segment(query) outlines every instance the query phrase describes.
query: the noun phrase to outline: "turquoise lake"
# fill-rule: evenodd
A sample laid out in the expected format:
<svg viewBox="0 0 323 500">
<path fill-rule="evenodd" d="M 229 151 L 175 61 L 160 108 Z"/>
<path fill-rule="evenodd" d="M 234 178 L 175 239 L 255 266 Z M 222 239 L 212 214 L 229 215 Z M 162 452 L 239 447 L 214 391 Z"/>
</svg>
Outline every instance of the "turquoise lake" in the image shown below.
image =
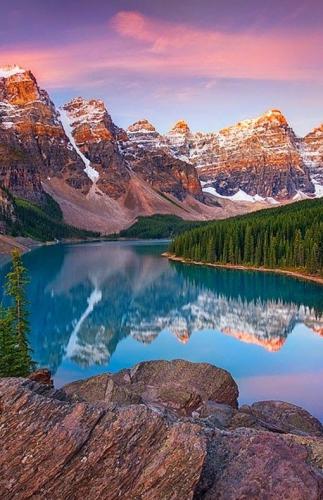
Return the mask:
<svg viewBox="0 0 323 500">
<path fill-rule="evenodd" d="M 241 404 L 267 399 L 278 399 L 299 404 L 323 421 L 323 289 L 320 285 L 274 274 L 216 269 L 170 262 L 160 254 L 168 247 L 166 242 L 100 242 L 94 243 L 42 247 L 24 256 L 24 261 L 30 273 L 29 295 L 32 332 L 30 336 L 34 359 L 40 366 L 52 369 L 56 386 L 107 371 L 116 371 L 144 360 L 181 358 L 198 362 L 207 362 L 229 370 L 239 385 Z M 0 270 L 1 283 L 9 267 L 5 264 Z"/>
</svg>

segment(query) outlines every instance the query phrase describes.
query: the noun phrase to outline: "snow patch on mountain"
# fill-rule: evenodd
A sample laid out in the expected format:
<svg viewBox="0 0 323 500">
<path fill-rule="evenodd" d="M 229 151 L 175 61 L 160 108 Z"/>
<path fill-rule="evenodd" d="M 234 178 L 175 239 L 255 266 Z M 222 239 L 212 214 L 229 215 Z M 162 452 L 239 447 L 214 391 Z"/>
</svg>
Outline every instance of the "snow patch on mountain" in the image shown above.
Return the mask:
<svg viewBox="0 0 323 500">
<path fill-rule="evenodd" d="M 304 197 L 321 197 L 323 181 L 323 126 L 319 127 L 305 138 L 298 138 L 292 130 L 283 114 L 278 109 L 271 109 L 259 117 L 245 120 L 216 132 L 191 132 L 185 120 L 180 120 L 166 135 L 160 135 L 145 119 L 128 128 L 128 142 L 124 149 L 131 149 L 131 143 L 136 145 L 137 152 L 143 149 L 150 151 L 161 150 L 175 158 L 194 165 L 197 170 L 201 181 L 207 181 L 204 192 L 239 202 L 268 202 L 275 205 L 282 199 L 300 195 L 298 191 L 304 193 Z M 256 167 L 260 171 L 262 167 L 270 171 L 260 183 L 255 171 Z M 235 177 L 237 192 L 232 195 L 232 181 Z M 286 181 L 278 172 L 286 171 Z M 272 183 L 277 183 L 276 190 L 273 189 Z M 288 173 L 293 169 L 293 175 Z M 217 191 L 221 191 L 221 196 Z"/>
<path fill-rule="evenodd" d="M 76 127 L 82 124 L 92 125 L 96 126 L 97 124 L 101 123 L 104 118 L 105 109 L 103 101 L 98 99 L 96 100 L 86 100 L 82 98 L 76 98 L 71 101 L 71 105 L 77 105 L 77 113 L 73 114 L 73 126 Z"/>
<path fill-rule="evenodd" d="M 64 129 L 66 135 L 70 141 L 71 144 L 84 163 L 85 167 L 84 170 L 85 172 L 94 184 L 98 181 L 99 177 L 99 173 L 92 167 L 89 159 L 84 155 L 76 144 L 73 135 L 72 131 L 73 129 L 71 121 L 67 111 L 61 108 L 59 111 L 60 115 L 61 122 Z"/>
<path fill-rule="evenodd" d="M 244 191 L 240 189 L 234 195 L 230 196 L 221 195 L 221 194 L 217 192 L 215 188 L 211 186 L 207 186 L 209 187 L 204 187 L 202 188 L 203 192 L 222 198 L 227 199 L 234 201 L 251 202 L 251 203 L 260 202 L 266 202 L 272 204 L 278 204 L 278 203 L 274 198 L 270 197 L 262 197 L 258 195 L 251 196 Z"/>
<path fill-rule="evenodd" d="M 8 78 L 17 74 L 21 74 L 26 72 L 25 70 L 17 65 L 10 65 L 8 66 L 0 67 L 0 78 Z"/>
<path fill-rule="evenodd" d="M 323 185 L 320 184 L 317 180 L 313 179 L 312 178 L 313 185 L 314 183 L 315 191 L 315 197 L 318 198 L 322 198 L 323 196 Z"/>
</svg>

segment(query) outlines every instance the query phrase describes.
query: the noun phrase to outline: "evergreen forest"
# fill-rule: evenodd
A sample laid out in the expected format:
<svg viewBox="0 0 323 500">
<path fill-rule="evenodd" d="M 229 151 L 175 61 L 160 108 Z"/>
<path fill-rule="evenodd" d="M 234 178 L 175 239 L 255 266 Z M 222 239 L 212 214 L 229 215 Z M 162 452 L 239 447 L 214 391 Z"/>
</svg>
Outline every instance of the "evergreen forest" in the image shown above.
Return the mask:
<svg viewBox="0 0 323 500">
<path fill-rule="evenodd" d="M 213 263 L 297 270 L 309 274 L 323 275 L 323 199 L 302 201 L 277 208 L 267 209 L 242 216 L 210 223 L 183 233 L 177 236 L 170 244 L 169 252 L 185 259 Z"/>
</svg>

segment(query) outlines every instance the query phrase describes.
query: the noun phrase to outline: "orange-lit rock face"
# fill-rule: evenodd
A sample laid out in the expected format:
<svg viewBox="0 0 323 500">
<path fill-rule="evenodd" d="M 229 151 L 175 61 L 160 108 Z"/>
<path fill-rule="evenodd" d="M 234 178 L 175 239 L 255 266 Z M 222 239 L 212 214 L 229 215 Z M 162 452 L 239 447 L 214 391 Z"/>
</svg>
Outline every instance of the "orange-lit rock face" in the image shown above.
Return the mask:
<svg viewBox="0 0 323 500">
<path fill-rule="evenodd" d="M 89 100 L 78 97 L 65 105 L 63 108 L 67 114 L 70 122 L 73 137 L 77 146 L 80 150 L 90 161 L 92 166 L 98 173 L 98 177 L 97 186 L 100 190 L 115 200 L 126 194 L 130 177 L 126 163 L 119 152 L 118 141 L 121 138 L 126 138 L 125 132 L 117 127 L 113 122 L 105 107 L 103 101 L 94 99 Z"/>
<path fill-rule="evenodd" d="M 180 121 L 164 136 L 159 135 L 157 131 L 148 133 L 143 129 L 136 133 L 129 133 L 129 139 L 147 150 L 161 150 L 195 166 L 201 181 L 205 182 L 204 189 L 211 188 L 222 196 L 232 196 L 241 190 L 250 195 L 266 198 L 271 197 L 281 200 L 292 198 L 299 190 L 309 195 L 314 195 L 314 187 L 310 177 L 310 167 L 305 158 L 301 140 L 295 136 L 286 119 L 279 110 L 273 109 L 255 119 L 242 121 L 233 126 L 225 128 L 216 133 L 192 133 L 185 121 Z"/>
<path fill-rule="evenodd" d="M 136 122 L 128 127 L 127 131 L 131 133 L 148 132 L 156 132 L 156 130 L 154 126 L 146 119 L 143 119 Z"/>
<path fill-rule="evenodd" d="M 249 333 L 248 332 L 236 331 L 233 329 L 229 327 L 222 329 L 223 333 L 231 336 L 243 342 L 260 346 L 271 352 L 276 352 L 280 350 L 284 344 L 286 339 L 281 337 L 273 338 L 269 339 L 256 337 L 256 336 Z"/>
<path fill-rule="evenodd" d="M 36 202 L 41 202 L 44 198 L 44 194 L 41 181 L 53 177 L 60 177 L 72 186 L 87 192 L 90 186 L 89 180 L 83 171 L 84 164 L 69 143 L 56 110 L 47 93 L 39 88 L 35 79 L 30 71 L 25 71 L 20 68 L 9 70 L 0 69 L 0 142 L 2 146 L 0 153 L 0 180 L 12 193 Z"/>
<path fill-rule="evenodd" d="M 313 179 L 320 184 L 323 185 L 323 123 L 321 125 L 305 136 L 303 143 L 303 152 L 305 160 L 309 167 L 310 172 Z"/>
<path fill-rule="evenodd" d="M 259 195 L 263 197 L 273 197 L 277 199 L 283 199 L 293 197 L 299 189 L 310 194 L 314 192 L 310 179 L 308 170 L 299 151 L 297 138 L 289 126 L 284 116 L 278 110 L 272 110 L 255 120 L 246 120 L 234 126 L 221 130 L 214 139 L 213 144 L 213 160 L 208 164 L 202 165 L 199 171 L 200 178 L 212 185 L 219 194 L 227 196 L 233 195 L 240 189 L 251 195 Z"/>
<path fill-rule="evenodd" d="M 175 158 L 165 152 L 150 152 L 139 149 L 132 152 L 133 156 L 128 156 L 132 170 L 150 184 L 157 190 L 167 194 L 171 194 L 180 200 L 184 200 L 189 193 L 198 199 L 202 199 L 203 195 L 195 168 L 191 165 Z"/>
<path fill-rule="evenodd" d="M 182 120 L 178 120 L 172 128 L 170 132 L 170 134 L 175 133 L 182 134 L 186 134 L 190 133 L 190 129 L 186 121 Z"/>
<path fill-rule="evenodd" d="M 60 126 L 52 125 L 38 122 L 34 123 L 26 120 L 27 121 L 21 121 L 16 123 L 16 129 L 17 133 L 22 135 L 43 136 L 53 139 L 60 139 L 65 140 L 65 134 Z"/>
<path fill-rule="evenodd" d="M 202 198 L 201 186 L 194 167 L 174 158 L 166 152 L 156 154 L 136 146 L 128 139 L 132 137 L 134 141 L 155 141 L 159 136 L 154 127 L 146 120 L 140 120 L 128 128 L 127 133 L 117 127 L 113 122 L 102 101 L 77 98 L 65 105 L 63 109 L 67 112 L 72 128 L 72 134 L 77 145 L 90 161 L 92 166 L 99 172 L 98 188 L 111 197 L 117 199 L 126 194 L 129 186 L 131 172 L 138 175 L 157 190 L 162 192 L 171 194 L 180 200 L 184 200 L 188 193 L 196 197 Z"/>
<path fill-rule="evenodd" d="M 198 178 L 195 171 L 188 168 L 178 168 L 174 170 L 174 174 L 175 178 L 179 180 L 185 190 L 191 194 L 196 197 L 201 197 L 202 195 L 201 186 Z"/>
<path fill-rule="evenodd" d="M 97 125 L 95 128 L 90 126 L 90 124 L 82 124 L 76 129 L 74 136 L 76 143 L 81 144 L 92 142 L 92 141 L 97 142 L 104 140 L 109 141 L 113 139 L 112 134 L 102 125 Z"/>
<path fill-rule="evenodd" d="M 0 84 L 0 101 L 6 101 L 11 104 L 14 105 L 22 106 L 35 101 L 40 97 L 39 90 L 35 79 L 30 71 L 27 71 L 23 73 L 18 73 L 3 79 L 0 78 L 2 80 L 2 84 Z"/>
<path fill-rule="evenodd" d="M 115 127 L 105 108 L 103 101 L 99 100 L 86 100 L 80 97 L 73 100 L 64 107 L 64 108 L 69 114 L 73 129 L 73 135 L 77 144 L 81 144 L 90 142 L 111 141 L 115 141 L 115 135 L 117 127 Z"/>
</svg>

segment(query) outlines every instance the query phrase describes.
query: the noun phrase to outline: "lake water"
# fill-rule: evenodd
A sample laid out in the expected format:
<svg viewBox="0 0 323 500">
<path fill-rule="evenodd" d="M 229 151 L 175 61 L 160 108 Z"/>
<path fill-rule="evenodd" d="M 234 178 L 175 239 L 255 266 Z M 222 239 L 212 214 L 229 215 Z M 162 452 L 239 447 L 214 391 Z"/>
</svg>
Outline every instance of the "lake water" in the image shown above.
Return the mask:
<svg viewBox="0 0 323 500">
<path fill-rule="evenodd" d="M 32 333 L 30 337 L 34 358 L 41 366 L 51 368 L 57 386 L 107 371 L 116 371 L 144 360 L 181 358 L 198 362 L 208 362 L 229 370 L 239 385 L 241 404 L 266 399 L 279 399 L 301 405 L 323 421 L 323 288 L 315 284 L 273 274 L 216 269 L 170 262 L 161 256 L 167 245 L 160 242 L 102 242 L 98 243 L 43 247 L 24 256 L 31 280 L 29 291 Z M 4 265 L 0 270 L 1 283 L 8 268 Z"/>
</svg>

